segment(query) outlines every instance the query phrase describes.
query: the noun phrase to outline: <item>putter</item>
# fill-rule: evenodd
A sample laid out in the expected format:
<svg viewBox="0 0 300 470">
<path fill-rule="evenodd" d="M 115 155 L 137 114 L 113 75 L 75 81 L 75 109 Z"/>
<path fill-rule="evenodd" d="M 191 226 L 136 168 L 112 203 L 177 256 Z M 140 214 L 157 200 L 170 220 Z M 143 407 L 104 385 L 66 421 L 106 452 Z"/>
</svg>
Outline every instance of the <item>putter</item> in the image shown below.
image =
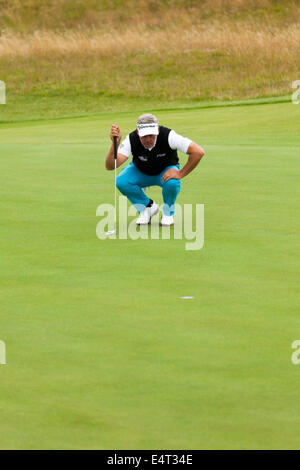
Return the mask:
<svg viewBox="0 0 300 470">
<path fill-rule="evenodd" d="M 114 181 L 115 199 L 115 204 L 114 223 L 114 230 L 106 232 L 106 235 L 110 236 L 115 234 L 116 232 L 116 178 L 117 160 L 117 138 L 115 135 L 113 138 L 114 157 L 114 166 L 115 164 L 114 171 Z"/>
</svg>

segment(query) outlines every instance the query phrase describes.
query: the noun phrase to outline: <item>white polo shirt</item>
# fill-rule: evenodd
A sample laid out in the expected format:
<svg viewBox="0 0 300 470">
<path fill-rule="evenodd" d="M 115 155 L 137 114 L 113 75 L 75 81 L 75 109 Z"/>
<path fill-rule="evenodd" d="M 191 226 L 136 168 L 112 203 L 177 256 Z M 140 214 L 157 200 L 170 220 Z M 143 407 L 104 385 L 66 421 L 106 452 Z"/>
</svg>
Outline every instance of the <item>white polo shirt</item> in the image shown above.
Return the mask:
<svg viewBox="0 0 300 470">
<path fill-rule="evenodd" d="M 182 152 L 183 153 L 187 153 L 188 148 L 192 141 L 189 139 L 182 136 L 178 134 L 173 130 L 171 130 L 168 136 L 168 142 L 170 147 L 174 150 L 178 150 Z M 127 157 L 131 156 L 131 147 L 129 135 L 127 135 L 119 147 L 118 152 L 119 153 Z M 154 145 L 150 150 L 155 147 L 156 143 L 156 140 Z"/>
</svg>

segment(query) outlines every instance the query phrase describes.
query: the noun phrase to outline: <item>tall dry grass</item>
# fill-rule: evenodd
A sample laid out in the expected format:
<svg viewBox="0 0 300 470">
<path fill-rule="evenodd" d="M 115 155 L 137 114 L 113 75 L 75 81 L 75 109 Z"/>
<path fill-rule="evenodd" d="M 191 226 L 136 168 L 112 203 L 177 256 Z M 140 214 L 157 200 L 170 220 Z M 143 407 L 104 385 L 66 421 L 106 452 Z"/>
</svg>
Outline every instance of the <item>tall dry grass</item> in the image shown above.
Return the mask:
<svg viewBox="0 0 300 470">
<path fill-rule="evenodd" d="M 300 27 L 293 25 L 283 29 L 265 29 L 257 30 L 250 27 L 233 27 L 229 25 L 220 24 L 211 26 L 199 27 L 191 26 L 190 28 L 180 30 L 176 29 L 152 31 L 140 29 L 131 29 L 123 31 L 98 32 L 72 31 L 60 33 L 38 31 L 33 34 L 27 35 L 8 33 L 0 37 L 0 58 L 8 57 L 12 59 L 35 57 L 47 57 L 55 55 L 67 55 L 75 53 L 82 56 L 90 55 L 105 58 L 141 53 L 152 55 L 163 56 L 167 54 L 176 53 L 186 54 L 192 51 L 210 52 L 219 52 L 227 55 L 232 54 L 239 58 L 254 54 L 259 59 L 267 61 L 277 58 L 284 62 L 287 66 L 292 62 L 299 62 Z"/>
<path fill-rule="evenodd" d="M 227 17 L 200 20 L 196 16 L 195 2 L 191 0 L 189 10 L 166 10 L 160 16 L 152 12 L 145 21 L 141 20 L 134 25 L 120 20 L 119 26 L 113 25 L 102 27 L 81 27 L 74 30 L 57 31 L 39 30 L 30 33 L 6 31 L 0 36 L 0 78 L 8 83 L 8 90 L 16 96 L 30 94 L 46 96 L 53 95 L 65 96 L 89 94 L 100 97 L 146 98 L 150 97 L 167 100 L 206 99 L 235 99 L 287 94 L 291 92 L 291 81 L 300 79 L 300 60 L 299 55 L 300 33 L 299 24 L 294 21 L 279 26 L 271 17 L 265 22 L 256 21 L 254 17 L 248 21 L 233 21 Z M 244 0 L 227 0 L 227 8 L 242 6 L 246 8 Z M 216 9 L 222 0 L 212 0 L 212 6 Z M 273 5 L 272 0 L 262 0 L 261 5 Z M 138 11 L 135 20 L 142 14 Z M 252 4 L 257 4 L 257 0 L 252 0 Z"/>
</svg>

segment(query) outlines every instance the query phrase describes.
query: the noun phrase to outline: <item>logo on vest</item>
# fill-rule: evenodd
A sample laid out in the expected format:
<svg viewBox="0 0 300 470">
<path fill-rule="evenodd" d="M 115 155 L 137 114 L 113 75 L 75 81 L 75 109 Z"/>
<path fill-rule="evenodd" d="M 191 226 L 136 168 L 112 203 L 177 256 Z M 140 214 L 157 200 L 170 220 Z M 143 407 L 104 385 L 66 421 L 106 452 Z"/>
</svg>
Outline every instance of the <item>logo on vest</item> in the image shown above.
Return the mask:
<svg viewBox="0 0 300 470">
<path fill-rule="evenodd" d="M 144 162 L 148 161 L 148 157 L 146 156 L 138 156 L 139 159 Z"/>
<path fill-rule="evenodd" d="M 162 153 L 164 154 L 158 154 L 155 156 L 160 157 L 165 157 L 166 155 L 166 153 Z"/>
</svg>

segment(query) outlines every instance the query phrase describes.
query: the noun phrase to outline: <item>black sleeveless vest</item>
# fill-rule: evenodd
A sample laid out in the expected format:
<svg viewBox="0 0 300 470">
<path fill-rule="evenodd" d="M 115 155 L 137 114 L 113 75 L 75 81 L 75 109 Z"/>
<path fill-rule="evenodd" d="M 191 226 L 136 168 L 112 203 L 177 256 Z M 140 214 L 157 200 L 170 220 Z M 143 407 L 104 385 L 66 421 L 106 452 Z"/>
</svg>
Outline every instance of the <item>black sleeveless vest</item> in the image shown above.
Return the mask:
<svg viewBox="0 0 300 470">
<path fill-rule="evenodd" d="M 161 126 L 160 127 L 155 146 L 150 150 L 146 149 L 142 144 L 136 130 L 130 133 L 129 136 L 134 165 L 142 172 L 148 175 L 159 175 L 167 166 L 176 165 L 179 161 L 177 151 L 170 148 L 168 141 L 168 137 L 171 129 Z"/>
</svg>

